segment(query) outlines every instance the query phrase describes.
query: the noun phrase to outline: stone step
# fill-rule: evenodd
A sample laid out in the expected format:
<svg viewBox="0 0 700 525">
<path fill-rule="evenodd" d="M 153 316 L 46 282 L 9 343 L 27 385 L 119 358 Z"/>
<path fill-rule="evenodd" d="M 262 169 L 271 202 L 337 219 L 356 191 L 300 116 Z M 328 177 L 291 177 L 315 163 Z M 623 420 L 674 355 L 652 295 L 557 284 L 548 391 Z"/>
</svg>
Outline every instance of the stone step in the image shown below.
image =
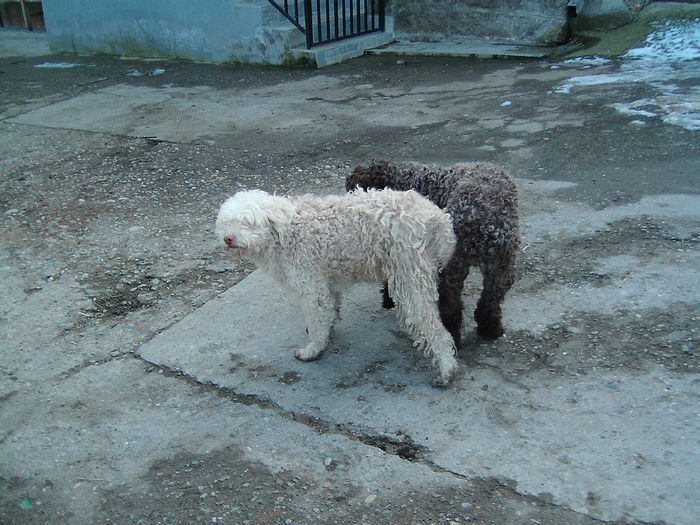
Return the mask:
<svg viewBox="0 0 700 525">
<path fill-rule="evenodd" d="M 386 17 L 386 28 L 384 32 L 375 32 L 334 41 L 319 45 L 306 49 L 305 45 L 290 49 L 290 55 L 299 62 L 303 62 L 314 67 L 320 68 L 361 56 L 369 50 L 386 45 L 393 41 L 393 21 L 392 17 Z"/>
<path fill-rule="evenodd" d="M 384 45 L 392 41 L 393 37 L 393 21 L 392 17 L 386 17 L 384 33 L 377 31 L 354 37 L 343 38 L 342 26 L 339 27 L 340 36 L 335 31 L 335 23 L 331 20 L 329 33 L 328 23 L 323 18 L 320 26 L 321 40 L 340 38 L 342 39 L 314 46 L 310 49 L 306 49 L 306 36 L 297 28 L 272 5 L 266 0 L 238 0 L 242 3 L 254 7 L 259 10 L 262 26 L 261 30 L 267 41 L 275 41 L 275 46 L 286 51 L 281 63 L 300 63 L 315 67 L 323 67 L 362 55 L 368 49 Z M 318 19 L 314 15 L 314 24 L 312 28 L 316 41 L 319 31 Z M 300 16 L 303 26 L 303 7 L 300 1 Z M 349 18 L 346 22 L 347 31 L 350 31 Z M 375 25 L 379 25 L 378 17 L 375 17 Z M 364 30 L 364 16 L 361 21 Z"/>
</svg>

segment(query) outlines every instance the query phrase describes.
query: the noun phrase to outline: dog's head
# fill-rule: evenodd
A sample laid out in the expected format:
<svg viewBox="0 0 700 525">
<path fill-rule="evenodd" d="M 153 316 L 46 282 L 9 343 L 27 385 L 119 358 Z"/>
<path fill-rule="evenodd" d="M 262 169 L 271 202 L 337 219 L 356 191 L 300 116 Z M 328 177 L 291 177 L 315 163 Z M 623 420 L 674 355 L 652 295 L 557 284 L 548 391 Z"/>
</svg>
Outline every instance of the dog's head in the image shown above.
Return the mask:
<svg viewBox="0 0 700 525">
<path fill-rule="evenodd" d="M 234 256 L 243 258 L 254 256 L 267 246 L 279 239 L 280 233 L 289 222 L 293 207 L 290 201 L 283 197 L 271 195 L 261 190 L 249 190 L 239 192 L 228 199 L 222 204 L 217 217 L 215 230 L 217 238 L 225 248 L 229 249 Z"/>
<path fill-rule="evenodd" d="M 365 190 L 372 188 L 379 189 L 384 189 L 390 184 L 390 172 L 388 162 L 382 160 L 378 161 L 372 160 L 369 164 L 358 164 L 353 170 L 351 174 L 347 176 L 345 185 L 346 191 L 350 191 L 354 190 L 358 187 Z"/>
</svg>

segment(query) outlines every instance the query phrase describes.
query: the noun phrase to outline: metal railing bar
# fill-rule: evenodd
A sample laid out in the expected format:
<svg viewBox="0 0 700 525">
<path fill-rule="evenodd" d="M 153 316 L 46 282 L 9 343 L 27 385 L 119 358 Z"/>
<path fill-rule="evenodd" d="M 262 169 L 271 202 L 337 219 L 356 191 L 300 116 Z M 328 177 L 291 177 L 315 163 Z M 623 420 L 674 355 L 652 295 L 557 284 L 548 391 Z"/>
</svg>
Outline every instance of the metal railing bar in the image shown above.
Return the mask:
<svg viewBox="0 0 700 525">
<path fill-rule="evenodd" d="M 338 6 L 338 0 L 334 0 L 334 26 L 335 32 L 333 33 L 337 36 L 335 37 L 339 36 L 339 21 L 338 17 L 339 13 Z"/>
<path fill-rule="evenodd" d="M 305 35 L 307 48 L 327 42 L 331 42 L 352 36 L 385 30 L 385 0 L 331 0 L 300 0 L 268 0 L 274 7 L 299 30 Z M 298 5 L 303 1 L 302 8 Z"/>
<path fill-rule="evenodd" d="M 311 0 L 304 0 L 304 12 L 305 26 L 309 29 L 305 30 L 307 50 L 313 46 L 313 15 L 311 7 Z"/>
<path fill-rule="evenodd" d="M 279 4 L 274 0 L 269 0 L 271 5 L 277 9 L 281 14 L 303 33 L 306 33 L 304 26 L 299 23 L 298 18 L 296 19 L 292 16 L 290 14 L 283 6 Z"/>
<path fill-rule="evenodd" d="M 349 0 L 349 4 L 350 22 L 350 32 L 353 33 L 355 32 L 354 21 L 355 23 L 354 14 L 354 7 L 353 0 Z"/>
<path fill-rule="evenodd" d="M 318 37 L 317 41 L 321 41 L 322 39 L 322 20 L 321 13 L 322 15 L 321 6 L 321 0 L 316 0 L 317 27 L 317 31 Z"/>
</svg>

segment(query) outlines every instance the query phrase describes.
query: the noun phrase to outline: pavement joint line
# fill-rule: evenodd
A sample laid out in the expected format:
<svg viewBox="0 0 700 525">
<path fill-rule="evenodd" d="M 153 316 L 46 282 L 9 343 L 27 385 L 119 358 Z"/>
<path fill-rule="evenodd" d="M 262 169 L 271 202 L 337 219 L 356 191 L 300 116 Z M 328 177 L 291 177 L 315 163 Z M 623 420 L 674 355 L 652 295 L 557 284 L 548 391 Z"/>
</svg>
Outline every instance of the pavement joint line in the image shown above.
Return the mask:
<svg viewBox="0 0 700 525">
<path fill-rule="evenodd" d="M 376 448 L 387 454 L 396 456 L 403 460 L 422 465 L 439 474 L 445 474 L 464 481 L 478 480 L 495 483 L 499 488 L 515 497 L 521 498 L 537 504 L 561 509 L 587 518 L 602 524 L 618 523 L 618 520 L 606 520 L 548 501 L 537 495 L 519 492 L 510 483 L 494 477 L 470 476 L 443 467 L 423 457 L 428 448 L 415 443 L 411 437 L 404 434 L 402 440 L 383 435 L 369 434 L 348 424 L 335 423 L 306 414 L 284 408 L 269 398 L 255 394 L 240 393 L 229 387 L 224 387 L 211 381 L 202 381 L 193 376 L 175 368 L 153 362 L 137 354 L 128 354 L 154 370 L 157 369 L 164 376 L 182 380 L 204 391 L 213 392 L 218 396 L 246 406 L 252 406 L 273 412 L 284 419 L 305 425 L 318 434 L 333 434 L 342 436 L 352 441 Z M 636 521 L 624 523 L 628 525 L 656 525 L 653 523 Z"/>
<path fill-rule="evenodd" d="M 86 369 L 95 366 L 100 366 L 116 360 L 120 360 L 130 356 L 134 351 L 129 351 L 127 352 L 121 352 L 116 355 L 109 355 L 98 359 L 92 358 L 85 360 L 81 363 L 70 368 L 61 373 L 57 377 L 58 380 L 63 380 L 68 379 L 80 373 Z"/>
<path fill-rule="evenodd" d="M 44 106 L 38 107 L 16 115 L 0 116 L 0 123 L 4 123 L 12 125 L 31 128 L 38 128 L 51 130 L 56 129 L 70 132 L 83 133 L 89 135 L 95 135 L 132 140 L 142 140 L 151 143 L 158 144 L 160 143 L 173 144 L 197 145 L 202 143 L 197 141 L 179 141 L 160 138 L 156 136 L 149 136 L 133 135 L 126 133 L 116 133 L 99 130 L 92 130 L 80 128 L 64 127 L 65 126 L 55 127 L 32 123 L 18 122 L 14 122 L 11 120 L 33 111 L 51 105 L 53 102 Z"/>
<path fill-rule="evenodd" d="M 465 474 L 459 473 L 425 460 L 421 460 L 417 462 L 424 465 L 439 473 L 448 474 L 465 481 L 470 481 L 477 479 L 483 482 L 491 482 L 497 485 L 502 490 L 511 494 L 511 496 L 521 498 L 539 505 L 561 509 L 567 512 L 570 512 L 602 524 L 615 524 L 620 523 L 618 519 L 614 520 L 605 520 L 601 518 L 597 518 L 586 513 L 578 511 L 564 505 L 560 505 L 544 499 L 540 496 L 534 494 L 524 493 L 517 490 L 509 483 L 497 477 L 489 477 L 477 476 L 471 477 Z M 632 522 L 624 521 L 625 525 L 659 525 L 655 522 L 648 522 L 636 521 Z"/>
<path fill-rule="evenodd" d="M 306 414 L 284 408 L 269 398 L 254 394 L 247 394 L 238 392 L 231 388 L 222 386 L 210 381 L 202 381 L 180 370 L 176 369 L 150 361 L 139 355 L 133 356 L 150 367 L 160 370 L 166 376 L 181 379 L 198 388 L 214 392 L 218 395 L 234 402 L 248 406 L 255 406 L 262 409 L 271 411 L 287 420 L 303 424 L 320 434 L 335 434 L 343 436 L 352 441 L 359 442 L 379 449 L 386 453 L 408 461 L 424 464 L 432 468 L 431 463 L 423 458 L 426 448 L 417 444 L 408 436 L 404 435 L 402 439 L 395 438 L 383 435 L 369 434 L 361 429 L 352 425 L 335 423 Z"/>
<path fill-rule="evenodd" d="M 0 115 L 0 122 L 2 122 L 25 115 L 34 111 L 40 110 L 55 104 L 67 101 L 83 94 L 82 92 L 78 94 L 73 94 L 46 101 L 36 106 L 33 106 L 15 115 Z M 11 124 L 52 129 L 74 129 L 72 128 L 57 128 L 49 126 L 27 123 L 22 123 L 10 122 Z M 76 131 L 82 131 L 81 129 Z"/>
<path fill-rule="evenodd" d="M 319 434 L 335 434 L 380 450 L 387 454 L 396 456 L 403 460 L 424 466 L 439 474 L 446 474 L 464 481 L 477 480 L 494 483 L 502 490 L 508 492 L 513 496 L 527 500 L 537 504 L 561 509 L 587 518 L 602 524 L 615 524 L 620 520 L 606 520 L 548 501 L 537 495 L 519 492 L 508 482 L 495 477 L 469 476 L 441 466 L 423 457 L 428 448 L 415 443 L 411 437 L 404 434 L 403 440 L 383 435 L 369 434 L 349 424 L 334 423 L 306 414 L 286 409 L 270 399 L 256 394 L 244 394 L 210 381 L 202 381 L 178 369 L 153 362 L 131 351 L 99 359 L 90 359 L 62 373 L 58 379 L 67 379 L 90 367 L 103 365 L 113 361 L 132 358 L 148 366 L 147 373 L 157 369 L 163 376 L 183 380 L 203 391 L 214 392 L 218 396 L 246 406 L 252 406 L 271 411 L 284 419 L 305 425 Z M 629 525 L 656 525 L 656 522 L 634 521 L 625 523 Z M 0 438 L 0 443 L 6 440 L 12 432 Z M 18 392 L 14 390 L 9 397 Z"/>
</svg>

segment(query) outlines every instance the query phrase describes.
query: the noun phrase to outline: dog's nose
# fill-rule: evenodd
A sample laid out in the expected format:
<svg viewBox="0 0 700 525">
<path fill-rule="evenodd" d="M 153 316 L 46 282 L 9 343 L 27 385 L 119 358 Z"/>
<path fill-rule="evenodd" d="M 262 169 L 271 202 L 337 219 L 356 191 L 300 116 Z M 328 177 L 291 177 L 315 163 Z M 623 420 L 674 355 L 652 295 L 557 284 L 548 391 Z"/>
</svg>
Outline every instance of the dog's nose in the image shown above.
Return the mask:
<svg viewBox="0 0 700 525">
<path fill-rule="evenodd" d="M 236 239 L 235 235 L 231 234 L 228 234 L 224 236 L 223 240 L 225 244 L 231 247 L 235 245 Z"/>
</svg>

